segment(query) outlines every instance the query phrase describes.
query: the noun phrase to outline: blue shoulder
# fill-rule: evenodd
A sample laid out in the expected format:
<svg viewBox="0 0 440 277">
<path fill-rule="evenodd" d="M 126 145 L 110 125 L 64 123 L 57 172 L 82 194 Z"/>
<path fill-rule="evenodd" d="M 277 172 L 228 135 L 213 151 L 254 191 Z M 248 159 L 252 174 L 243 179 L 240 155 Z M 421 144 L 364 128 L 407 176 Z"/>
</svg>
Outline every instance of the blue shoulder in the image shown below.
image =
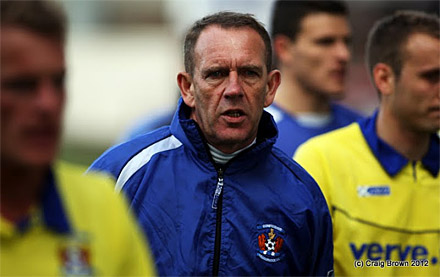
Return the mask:
<svg viewBox="0 0 440 277">
<path fill-rule="evenodd" d="M 126 142 L 113 146 L 108 149 L 97 159 L 93 162 L 87 171 L 103 171 L 109 173 L 116 179 L 117 179 L 121 171 L 128 161 L 134 156 L 147 147 L 164 138 L 170 135 L 170 130 L 169 126 L 165 126 L 150 133 L 138 136 L 135 138 Z"/>
<path fill-rule="evenodd" d="M 356 121 L 365 117 L 364 116 L 357 112 L 349 108 L 339 104 L 333 104 L 333 109 L 336 116 L 340 118 L 344 118 L 348 120 L 355 121 Z"/>
<path fill-rule="evenodd" d="M 299 164 L 294 160 L 286 155 L 283 151 L 276 147 L 272 147 L 272 153 L 281 163 L 285 165 L 285 166 L 300 182 L 304 184 L 306 188 L 311 194 L 314 200 L 323 204 L 327 205 L 324 197 L 318 185 L 311 175 Z"/>
<path fill-rule="evenodd" d="M 174 115 L 174 110 L 168 110 L 164 113 L 161 113 L 155 116 L 150 116 L 139 122 L 130 129 L 123 137 L 123 141 L 127 141 L 136 138 L 137 136 L 145 134 L 164 126 L 170 125 Z"/>
</svg>

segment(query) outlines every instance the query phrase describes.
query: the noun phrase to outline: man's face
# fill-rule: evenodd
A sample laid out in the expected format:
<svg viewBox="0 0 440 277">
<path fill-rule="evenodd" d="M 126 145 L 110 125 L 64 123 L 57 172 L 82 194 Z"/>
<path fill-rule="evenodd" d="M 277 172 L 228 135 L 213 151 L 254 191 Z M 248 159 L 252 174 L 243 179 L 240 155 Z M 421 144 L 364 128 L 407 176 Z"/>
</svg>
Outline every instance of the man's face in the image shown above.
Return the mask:
<svg viewBox="0 0 440 277">
<path fill-rule="evenodd" d="M 64 75 L 65 69 L 63 44 L 18 27 L 8 26 L 1 26 L 1 72 L 0 76 L 1 88 L 1 162 L 11 166 L 31 167 L 46 166 L 52 162 L 56 155 L 61 129 L 61 125 L 65 94 L 64 89 Z"/>
<path fill-rule="evenodd" d="M 348 22 L 346 16 L 333 15 L 325 13 L 316 13 L 305 16 L 302 21 L 300 30 L 295 40 L 290 42 L 288 59 L 284 62 L 284 66 L 289 67 L 290 76 L 286 76 L 287 79 L 293 78 L 303 90 L 307 92 L 335 98 L 341 98 L 344 91 L 347 68 L 348 63 L 351 57 L 349 46 L 351 39 L 351 30 Z"/>
<path fill-rule="evenodd" d="M 407 126 L 411 130 L 430 133 L 438 131 L 440 127 L 440 88 L 439 84 L 440 66 L 440 40 L 425 34 L 417 33 L 410 36 L 407 41 L 403 57 L 403 63 L 400 76 L 395 82 L 394 92 L 391 96 L 391 108 L 394 114 L 399 118 L 399 122 Z"/>
<path fill-rule="evenodd" d="M 189 97 L 183 96 L 185 103 L 192 108 L 192 118 L 197 122 L 209 143 L 225 153 L 231 153 L 250 144 L 256 136 L 259 122 L 264 108 L 272 103 L 280 79 L 278 70 L 273 71 L 268 74 L 265 62 L 265 45 L 258 33 L 252 29 L 244 27 L 224 29 L 217 26 L 208 26 L 200 35 L 194 49 L 195 63 L 194 72 L 189 89 Z"/>
</svg>

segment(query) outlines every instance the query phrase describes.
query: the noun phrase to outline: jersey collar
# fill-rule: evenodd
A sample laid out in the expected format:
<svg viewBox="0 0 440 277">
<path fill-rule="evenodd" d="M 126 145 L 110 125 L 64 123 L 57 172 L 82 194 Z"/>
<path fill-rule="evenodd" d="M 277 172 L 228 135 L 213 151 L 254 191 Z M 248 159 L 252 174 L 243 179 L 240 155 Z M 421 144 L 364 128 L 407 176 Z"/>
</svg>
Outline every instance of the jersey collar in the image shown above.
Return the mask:
<svg viewBox="0 0 440 277">
<path fill-rule="evenodd" d="M 378 111 L 376 111 L 372 116 L 359 122 L 360 128 L 370 148 L 385 170 L 389 175 L 393 177 L 399 173 L 407 164 L 410 161 L 399 153 L 388 144 L 377 136 L 376 129 L 376 122 Z M 424 167 L 435 177 L 438 175 L 440 165 L 439 148 L 439 139 L 434 133 L 431 138 L 429 148 L 427 154 L 423 157 L 421 161 Z"/>
<path fill-rule="evenodd" d="M 47 188 L 43 195 L 42 204 L 43 218 L 46 225 L 50 228 L 57 232 L 62 233 L 69 233 L 71 230 L 67 215 L 63 205 L 61 197 L 57 189 L 55 177 L 51 170 L 49 174 L 47 181 Z"/>
<path fill-rule="evenodd" d="M 37 219 L 42 218 L 43 224 L 52 230 L 58 233 L 69 233 L 71 230 L 67 215 L 63 206 L 61 198 L 56 186 L 54 174 L 50 171 L 47 177 L 46 182 L 41 201 L 41 217 L 37 215 L 35 210 L 32 212 L 25 218 L 14 225 L 2 218 L 2 227 L 6 227 L 7 231 L 4 235 L 12 236 L 14 232 L 23 233 L 25 232 L 35 224 L 42 221 Z"/>
</svg>

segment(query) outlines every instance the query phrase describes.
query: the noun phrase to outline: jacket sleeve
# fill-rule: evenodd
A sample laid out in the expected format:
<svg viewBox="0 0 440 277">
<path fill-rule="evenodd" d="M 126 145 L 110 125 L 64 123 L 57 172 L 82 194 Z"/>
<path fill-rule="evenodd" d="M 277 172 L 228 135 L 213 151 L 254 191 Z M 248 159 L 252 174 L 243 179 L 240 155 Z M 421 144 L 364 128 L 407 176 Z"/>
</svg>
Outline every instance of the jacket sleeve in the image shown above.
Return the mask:
<svg viewBox="0 0 440 277">
<path fill-rule="evenodd" d="M 309 275 L 316 276 L 333 276 L 333 246 L 332 223 L 331 218 L 326 204 L 323 198 L 318 205 L 317 210 L 317 221 L 314 240 L 314 251 L 311 271 Z"/>
<path fill-rule="evenodd" d="M 303 176 L 303 179 L 307 185 L 314 199 L 312 208 L 313 212 L 313 229 L 311 229 L 313 240 L 313 251 L 311 257 L 311 267 L 309 270 L 309 275 L 316 276 L 329 276 L 333 275 L 333 246 L 332 221 L 328 206 L 322 190 L 318 185 L 315 178 L 315 174 L 309 171 L 311 175 L 307 174 Z M 313 165 L 317 173 L 322 170 L 319 159 L 312 161 L 313 159 L 309 155 L 304 154 Z M 311 155 L 313 157 L 319 157 L 318 151 L 311 151 L 306 153 Z M 302 159 L 296 160 L 302 165 L 301 163 Z M 310 167 L 304 167 L 308 171 Z M 297 150 L 301 151 L 301 147 Z"/>
</svg>

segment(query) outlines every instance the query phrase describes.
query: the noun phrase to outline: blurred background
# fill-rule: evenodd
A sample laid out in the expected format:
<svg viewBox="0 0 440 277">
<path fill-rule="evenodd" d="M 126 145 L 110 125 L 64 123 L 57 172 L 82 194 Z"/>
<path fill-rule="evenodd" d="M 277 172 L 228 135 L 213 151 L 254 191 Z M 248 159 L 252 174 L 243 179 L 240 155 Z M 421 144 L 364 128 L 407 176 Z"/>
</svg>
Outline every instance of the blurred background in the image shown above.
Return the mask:
<svg viewBox="0 0 440 277">
<path fill-rule="evenodd" d="M 182 43 L 185 32 L 194 21 L 208 14 L 223 10 L 253 13 L 269 30 L 272 0 L 99 0 L 92 1 L 79 0 L 59 0 L 67 12 L 70 21 L 67 48 L 68 77 L 67 82 L 68 99 L 66 107 L 64 137 L 61 153 L 62 159 L 88 165 L 100 155 L 104 150 L 118 142 L 130 128 L 146 118 L 175 108 L 178 97 L 178 88 L 176 82 L 177 73 L 183 70 L 182 53 Z M 439 14 L 439 1 L 346 1 L 349 8 L 353 34 L 353 56 L 348 80 L 346 97 L 342 102 L 366 115 L 373 111 L 377 103 L 377 96 L 370 82 L 363 62 L 364 46 L 368 32 L 375 20 L 400 9 L 413 9 Z"/>
</svg>

